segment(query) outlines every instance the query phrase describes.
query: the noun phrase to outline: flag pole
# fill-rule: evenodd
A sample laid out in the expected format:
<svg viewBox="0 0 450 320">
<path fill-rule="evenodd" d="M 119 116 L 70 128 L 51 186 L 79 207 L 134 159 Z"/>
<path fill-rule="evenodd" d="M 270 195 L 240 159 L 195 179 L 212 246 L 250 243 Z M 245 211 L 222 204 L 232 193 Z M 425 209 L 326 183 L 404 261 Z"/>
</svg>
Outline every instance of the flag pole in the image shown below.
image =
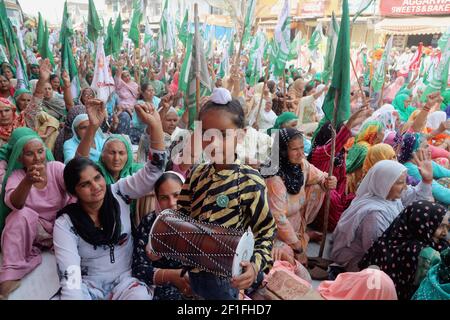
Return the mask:
<svg viewBox="0 0 450 320">
<path fill-rule="evenodd" d="M 335 94 L 333 115 L 332 124 L 331 122 L 332 128 L 331 151 L 330 161 L 330 165 L 328 173 L 329 178 L 333 176 L 334 166 L 335 153 L 336 149 L 336 127 L 338 108 L 338 101 L 340 93 L 336 88 L 335 90 Z M 319 254 L 319 258 L 322 258 L 323 256 L 327 236 L 328 228 L 328 223 L 330 206 L 331 194 L 331 190 L 328 190 L 326 196 L 325 209 L 324 213 L 323 232 L 323 236 L 321 241 Z"/>
<path fill-rule="evenodd" d="M 380 108 L 383 102 L 383 95 L 385 87 L 386 75 L 386 63 L 384 63 L 383 69 L 384 73 L 382 89 L 381 88 L 380 97 L 378 103 L 378 105 Z M 387 41 L 389 41 L 385 39 L 384 50 L 386 50 Z"/>
<path fill-rule="evenodd" d="M 362 95 L 364 103 L 364 105 L 367 105 L 367 100 L 361 84 L 359 81 L 358 75 L 357 75 L 355 67 L 351 54 L 350 55 L 350 59 L 352 70 L 354 74 L 358 84 L 359 89 Z M 350 24 L 350 41 L 351 43 L 353 28 L 353 24 L 354 23 Z"/>
<path fill-rule="evenodd" d="M 386 77 L 386 67 L 384 66 L 383 68 L 384 72 L 383 83 L 380 93 L 380 97 L 378 102 L 378 106 L 381 107 L 383 102 L 383 96 L 385 87 Z"/>
<path fill-rule="evenodd" d="M 139 31 L 138 45 L 136 49 L 135 47 L 135 67 L 137 64 L 137 68 L 135 71 L 135 77 L 139 86 L 140 86 L 141 82 L 141 60 L 141 54 L 140 50 L 141 36 Z M 136 65 L 136 61 L 137 59 L 137 63 Z"/>
<path fill-rule="evenodd" d="M 196 60 L 194 64 L 196 80 L 196 108 L 197 112 L 196 114 L 198 115 L 200 111 L 200 67 L 199 69 L 200 53 L 199 49 L 197 46 L 199 42 L 198 40 L 199 34 L 199 26 L 198 7 L 198 3 L 194 4 L 195 27 L 194 42 L 195 40 L 196 55 L 195 60 Z"/>
<path fill-rule="evenodd" d="M 243 48 L 243 42 L 246 29 L 245 23 L 245 19 L 244 22 L 241 36 L 240 41 L 239 49 L 237 53 L 236 52 L 235 65 L 239 65 L 241 53 Z M 245 17 L 245 14 L 242 16 Z M 247 0 L 246 3 L 247 5 Z"/>
<path fill-rule="evenodd" d="M 268 63 L 266 69 L 265 74 L 264 83 L 261 96 L 259 103 L 258 110 L 256 115 L 255 124 L 257 124 L 262 107 L 262 105 L 264 93 L 267 87 L 268 78 L 269 74 L 270 63 Z"/>
<path fill-rule="evenodd" d="M 283 71 L 283 101 L 284 99 L 283 103 L 283 107 L 285 111 L 286 109 L 287 103 L 286 99 L 287 101 L 286 82 L 286 74 L 285 70 L 286 70 L 284 66 Z"/>
</svg>

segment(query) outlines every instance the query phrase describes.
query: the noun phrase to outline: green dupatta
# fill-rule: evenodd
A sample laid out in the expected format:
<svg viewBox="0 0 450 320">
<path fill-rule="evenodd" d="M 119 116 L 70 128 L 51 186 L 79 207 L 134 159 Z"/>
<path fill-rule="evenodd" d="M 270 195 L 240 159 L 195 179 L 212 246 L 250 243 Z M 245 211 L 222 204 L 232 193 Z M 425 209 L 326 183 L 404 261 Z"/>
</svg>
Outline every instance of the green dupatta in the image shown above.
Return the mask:
<svg viewBox="0 0 450 320">
<path fill-rule="evenodd" d="M 116 140 L 124 143 L 125 147 L 126 147 L 128 159 L 124 167 L 120 173 L 119 179 L 127 177 L 132 175 L 145 166 L 140 163 L 133 163 L 133 155 L 132 150 L 130 144 L 127 139 L 120 135 L 113 135 L 108 138 L 104 144 L 105 147 L 108 142 Z M 116 182 L 111 174 L 108 170 L 101 157 L 98 163 L 98 164 L 105 179 L 107 184 L 110 185 L 116 183 Z"/>
</svg>

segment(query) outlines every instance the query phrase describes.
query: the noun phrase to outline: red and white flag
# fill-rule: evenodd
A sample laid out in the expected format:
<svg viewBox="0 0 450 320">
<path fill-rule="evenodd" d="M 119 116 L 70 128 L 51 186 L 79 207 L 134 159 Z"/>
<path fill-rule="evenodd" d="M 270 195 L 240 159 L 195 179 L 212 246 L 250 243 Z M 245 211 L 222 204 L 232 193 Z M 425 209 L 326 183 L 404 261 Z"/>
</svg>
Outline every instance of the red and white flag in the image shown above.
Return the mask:
<svg viewBox="0 0 450 320">
<path fill-rule="evenodd" d="M 96 91 L 98 100 L 100 99 L 106 103 L 111 95 L 115 89 L 115 85 L 113 77 L 109 67 L 109 60 L 106 58 L 104 50 L 103 39 L 101 36 L 98 40 L 97 49 L 95 68 L 93 80 L 91 86 L 92 89 Z"/>
</svg>

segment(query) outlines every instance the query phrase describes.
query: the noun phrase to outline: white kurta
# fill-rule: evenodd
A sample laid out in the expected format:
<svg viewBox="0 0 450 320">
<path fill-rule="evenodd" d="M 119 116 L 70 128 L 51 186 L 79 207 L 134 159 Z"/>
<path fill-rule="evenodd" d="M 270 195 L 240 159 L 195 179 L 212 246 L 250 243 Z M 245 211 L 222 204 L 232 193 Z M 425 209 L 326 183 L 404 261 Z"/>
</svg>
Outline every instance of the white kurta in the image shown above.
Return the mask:
<svg viewBox="0 0 450 320">
<path fill-rule="evenodd" d="M 133 249 L 132 227 L 130 217 L 130 205 L 125 202 L 124 198 L 137 199 L 151 192 L 154 188 L 154 184 L 163 172 L 161 168 L 155 167 L 148 161 L 145 167 L 132 176 L 120 180 L 110 187 L 120 206 L 122 235 L 120 242 L 112 247 L 106 246 L 97 247 L 88 243 L 77 234 L 68 215 L 64 214 L 57 219 L 54 229 L 54 245 L 61 286 L 61 299 L 90 300 L 102 300 L 106 299 L 121 300 L 131 299 L 129 300 L 152 299 L 153 289 L 148 287 L 144 284 L 131 276 L 131 268 Z"/>
</svg>

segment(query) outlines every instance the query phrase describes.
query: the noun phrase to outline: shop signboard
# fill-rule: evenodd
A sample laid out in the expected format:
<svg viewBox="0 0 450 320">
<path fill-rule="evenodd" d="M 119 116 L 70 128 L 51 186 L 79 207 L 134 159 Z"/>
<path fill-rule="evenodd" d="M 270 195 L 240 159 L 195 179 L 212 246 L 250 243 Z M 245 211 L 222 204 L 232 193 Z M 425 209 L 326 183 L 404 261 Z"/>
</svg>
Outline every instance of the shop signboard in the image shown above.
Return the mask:
<svg viewBox="0 0 450 320">
<path fill-rule="evenodd" d="M 308 18 L 323 17 L 325 12 L 326 6 L 328 4 L 329 0 L 306 0 L 299 3 L 300 7 L 299 14 L 300 18 Z"/>
<path fill-rule="evenodd" d="M 405 16 L 418 15 L 422 16 L 437 15 L 450 15 L 450 0 L 380 0 L 380 14 L 383 16 Z"/>
</svg>

